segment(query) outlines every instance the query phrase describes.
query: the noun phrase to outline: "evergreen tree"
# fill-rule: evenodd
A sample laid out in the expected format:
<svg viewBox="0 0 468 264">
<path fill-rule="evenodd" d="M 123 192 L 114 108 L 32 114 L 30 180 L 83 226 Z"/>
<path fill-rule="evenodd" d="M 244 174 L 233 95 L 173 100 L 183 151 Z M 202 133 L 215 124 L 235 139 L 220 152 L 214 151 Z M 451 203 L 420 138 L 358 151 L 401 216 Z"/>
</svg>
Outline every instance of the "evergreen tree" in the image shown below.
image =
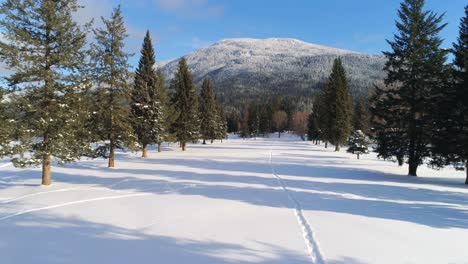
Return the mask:
<svg viewBox="0 0 468 264">
<path fill-rule="evenodd" d="M 244 104 L 242 112 L 241 127 L 240 125 L 241 136 L 242 138 L 246 138 L 250 136 L 250 127 L 249 129 L 250 117 L 249 104 L 246 102 L 244 102 Z"/>
<path fill-rule="evenodd" d="M 308 117 L 307 132 L 307 139 L 310 141 L 315 141 L 316 145 L 317 144 L 320 139 L 321 134 L 320 131 L 317 120 L 318 120 L 316 113 L 315 112 L 311 112 Z"/>
<path fill-rule="evenodd" d="M 192 142 L 198 139 L 199 135 L 199 126 L 200 128 L 199 119 L 198 98 L 195 85 L 193 81 L 192 74 L 188 68 L 187 61 L 183 57 L 179 63 L 178 71 L 175 73 L 175 77 L 173 81 L 173 86 L 176 93 L 175 96 L 175 104 L 178 114 L 177 119 L 174 124 L 175 134 L 177 139 L 180 143 L 183 151 L 186 151 L 186 142 Z"/>
<path fill-rule="evenodd" d="M 147 146 L 156 143 L 163 141 L 164 123 L 163 102 L 161 102 L 160 87 L 157 86 L 162 84 L 158 81 L 158 76 L 154 68 L 155 64 L 155 55 L 149 31 L 147 31 L 141 52 L 141 57 L 137 69 L 135 73 L 134 84 L 132 92 L 131 108 L 132 116 L 132 123 L 134 130 L 143 152 L 142 157 L 147 158 Z"/>
<path fill-rule="evenodd" d="M 249 109 L 249 115 L 248 113 L 249 119 L 249 121 L 248 125 L 250 134 L 250 136 L 256 137 L 254 138 L 258 137 L 260 130 L 260 115 L 258 105 L 254 102 L 250 104 Z"/>
<path fill-rule="evenodd" d="M 394 35 L 394 40 L 388 42 L 393 50 L 384 53 L 388 60 L 385 67 L 387 74 L 385 84 L 392 89 L 393 96 L 389 97 L 392 102 L 383 104 L 394 108 L 399 112 L 402 123 L 400 127 L 395 128 L 401 132 L 392 135 L 398 138 L 391 140 L 408 144 L 400 144 L 404 149 L 398 151 L 408 157 L 409 175 L 416 176 L 418 167 L 422 162 L 424 158 L 430 156 L 430 142 L 434 131 L 432 126 L 434 122 L 431 112 L 434 107 L 434 93 L 440 89 L 445 74 L 444 69 L 444 64 L 446 60 L 446 51 L 441 49 L 442 40 L 438 35 L 446 24 L 441 24 L 443 16 L 424 10 L 424 0 L 405 0 L 398 11 L 399 19 L 397 23 L 398 33 Z M 389 131 L 393 129 L 393 122 L 387 123 L 383 120 L 383 131 Z M 380 155 L 387 156 L 394 154 L 379 152 Z M 379 145 L 388 143 L 378 141 Z M 382 138 L 378 134 L 377 139 Z M 385 147 L 379 151 L 385 151 Z"/>
<path fill-rule="evenodd" d="M 398 102 L 399 98 L 395 93 L 399 90 L 387 86 L 385 90 L 377 87 L 375 89 L 375 93 L 371 99 L 372 104 L 370 108 L 374 139 L 377 143 L 375 149 L 379 157 L 386 159 L 391 159 L 392 157 L 396 157 L 399 166 L 403 166 L 405 157 L 407 154 L 408 139 L 405 132 L 402 111 L 403 111 Z"/>
<path fill-rule="evenodd" d="M 10 147 L 10 143 L 14 140 L 13 136 L 15 123 L 16 121 L 15 117 L 11 110 L 11 106 L 10 106 L 5 102 L 6 98 L 7 91 L 0 89 L 0 147 L 0 157 L 8 156 L 12 154 L 12 151 Z"/>
<path fill-rule="evenodd" d="M 222 141 L 223 139 L 227 139 L 227 120 L 225 112 L 223 107 L 222 104 L 216 101 L 217 111 L 217 123 L 216 134 L 216 138 Z"/>
<path fill-rule="evenodd" d="M 453 80 L 443 89 L 442 94 L 439 98 L 439 107 L 435 110 L 437 134 L 432 137 L 433 164 L 439 167 L 450 164 L 454 164 L 456 168 L 461 170 L 465 169 L 466 173 L 466 179 L 465 183 L 468 184 L 468 73 L 467 69 L 468 65 L 468 5 L 465 8 L 465 15 L 461 20 L 458 39 L 454 46 L 453 51 L 455 58 L 452 72 Z"/>
<path fill-rule="evenodd" d="M 128 106 L 130 102 L 131 90 L 128 81 L 130 79 L 128 59 L 130 55 L 124 51 L 124 42 L 127 37 L 126 29 L 120 7 L 120 5 L 112 11 L 110 19 L 101 18 L 103 23 L 103 28 L 95 29 L 94 32 L 96 42 L 91 45 L 91 55 L 94 63 L 93 68 L 93 73 L 96 84 L 96 89 L 93 122 L 95 126 L 94 131 L 97 140 L 103 140 L 107 142 L 105 146 L 97 148 L 106 154 L 102 156 L 108 157 L 108 167 L 115 167 L 115 152 L 116 148 L 130 147 L 135 147 L 136 140 L 133 131 L 130 120 L 130 109 Z"/>
<path fill-rule="evenodd" d="M 357 100 L 354 110 L 354 131 L 359 130 L 363 132 L 365 134 L 369 134 L 370 130 L 370 116 L 368 104 L 363 100 L 361 99 L 362 100 Z"/>
<path fill-rule="evenodd" d="M 200 95 L 200 130 L 201 136 L 203 140 L 203 144 L 206 144 L 206 140 L 210 139 L 212 144 L 215 138 L 217 138 L 217 133 L 219 129 L 220 119 L 218 115 L 217 103 L 216 101 L 212 83 L 208 78 L 203 81 L 202 89 Z"/>
<path fill-rule="evenodd" d="M 158 145 L 158 152 L 162 152 L 162 145 L 163 141 L 172 142 L 176 140 L 173 131 L 171 131 L 172 125 L 178 117 L 178 114 L 175 108 L 171 101 L 166 87 L 166 83 L 164 75 L 160 68 L 156 72 L 157 77 L 156 80 L 156 87 L 158 98 L 163 110 L 162 121 L 162 125 L 163 129 L 161 131 L 161 136 L 157 138 L 156 142 Z"/>
<path fill-rule="evenodd" d="M 323 92 L 316 97 L 314 103 L 314 111 L 316 118 L 318 129 L 321 133 L 321 138 L 319 138 L 325 142 L 325 148 L 329 147 L 328 146 L 328 142 L 330 141 L 331 135 L 330 137 L 331 131 L 330 112 L 328 108 L 329 106 L 327 105 L 326 98 L 328 98 L 328 89 L 324 89 Z"/>
<path fill-rule="evenodd" d="M 237 110 L 232 110 L 227 116 L 227 132 L 230 133 L 236 133 L 240 131 L 240 118 L 238 113 Z"/>
<path fill-rule="evenodd" d="M 86 42 L 86 27 L 79 26 L 73 18 L 80 7 L 76 0 L 43 0 L 39 1 L 13 0 L 5 0 L 0 6 L 0 25 L 4 40 L 0 42 L 0 58 L 14 73 L 6 80 L 12 88 L 22 90 L 21 94 L 14 102 L 16 112 L 14 126 L 17 133 L 15 137 L 17 144 L 10 151 L 9 155 L 15 155 L 12 161 L 15 166 L 24 167 L 42 165 L 42 185 L 51 185 L 51 170 L 52 158 L 61 164 L 77 160 L 85 153 L 89 153 L 89 145 L 84 137 L 82 119 L 85 113 L 82 108 L 80 98 L 87 86 L 83 75 L 86 56 L 84 49 Z M 8 139 L 1 142 L 0 149 L 8 148 Z"/>
<path fill-rule="evenodd" d="M 340 145 L 345 144 L 352 130 L 352 121 L 353 113 L 352 98 L 349 92 L 346 74 L 341 61 L 341 58 L 337 58 L 334 63 L 326 88 L 325 96 L 325 100 L 327 107 L 329 127 L 327 137 L 330 142 L 335 145 L 335 151 L 340 151 Z"/>
<path fill-rule="evenodd" d="M 369 153 L 368 146 L 370 142 L 366 135 L 360 130 L 356 130 L 350 137 L 348 142 L 349 148 L 348 146 L 347 152 L 352 153 L 357 155 L 357 159 L 360 159 L 360 155 L 363 154 L 367 154 Z"/>
</svg>

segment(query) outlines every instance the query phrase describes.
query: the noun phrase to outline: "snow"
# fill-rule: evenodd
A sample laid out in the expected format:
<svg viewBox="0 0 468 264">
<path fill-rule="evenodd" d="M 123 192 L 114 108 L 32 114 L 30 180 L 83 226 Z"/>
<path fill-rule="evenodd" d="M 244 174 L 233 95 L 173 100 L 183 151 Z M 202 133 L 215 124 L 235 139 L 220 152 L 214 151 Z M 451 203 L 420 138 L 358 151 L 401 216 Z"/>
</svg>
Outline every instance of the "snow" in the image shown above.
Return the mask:
<svg viewBox="0 0 468 264">
<path fill-rule="evenodd" d="M 189 145 L 187 152 L 178 151 L 175 145 L 165 147 L 164 152 L 158 154 L 153 147 L 147 160 L 140 159 L 140 153 L 118 152 L 115 169 L 107 169 L 105 160 L 84 160 L 76 164 L 53 168 L 53 185 L 49 187 L 40 186 L 40 171 L 36 169 L 23 170 L 14 168 L 5 161 L 0 161 L 0 263 L 275 263 L 467 263 L 468 253 L 465 249 L 468 242 L 468 188 L 463 185 L 465 173 L 448 168 L 437 172 L 423 166 L 417 172 L 422 176 L 417 178 L 405 176 L 407 168 L 377 159 L 373 153 L 361 156 L 360 160 L 343 150 L 339 153 L 286 135 L 281 139 L 276 138 L 251 140 L 232 138 L 226 142 L 212 145 Z"/>
</svg>

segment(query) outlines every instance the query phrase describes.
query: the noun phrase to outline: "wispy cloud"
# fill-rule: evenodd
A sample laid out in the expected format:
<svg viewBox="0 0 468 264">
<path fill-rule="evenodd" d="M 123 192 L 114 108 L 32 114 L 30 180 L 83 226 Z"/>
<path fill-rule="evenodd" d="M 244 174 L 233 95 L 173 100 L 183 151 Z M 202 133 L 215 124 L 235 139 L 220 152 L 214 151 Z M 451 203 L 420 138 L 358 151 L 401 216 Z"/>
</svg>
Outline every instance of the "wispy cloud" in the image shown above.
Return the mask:
<svg viewBox="0 0 468 264">
<path fill-rule="evenodd" d="M 176 12 L 180 13 L 185 16 L 189 16 L 193 18 L 212 17 L 222 17 L 224 14 L 224 5 L 214 4 L 211 3 L 207 0 L 154 0 L 158 7 L 166 11 Z"/>
<path fill-rule="evenodd" d="M 382 34 L 370 34 L 356 33 L 353 35 L 353 39 L 357 42 L 362 43 L 372 43 L 385 41 L 385 36 Z"/>
</svg>

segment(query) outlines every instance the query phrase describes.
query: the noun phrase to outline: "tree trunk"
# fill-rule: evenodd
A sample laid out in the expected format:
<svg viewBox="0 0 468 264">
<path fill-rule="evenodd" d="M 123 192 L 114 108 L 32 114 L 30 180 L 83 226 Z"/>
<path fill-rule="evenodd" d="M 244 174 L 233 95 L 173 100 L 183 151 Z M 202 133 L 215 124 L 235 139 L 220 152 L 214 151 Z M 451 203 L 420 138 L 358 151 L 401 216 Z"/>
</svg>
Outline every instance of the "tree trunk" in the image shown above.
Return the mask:
<svg viewBox="0 0 468 264">
<path fill-rule="evenodd" d="M 114 168 L 115 166 L 115 147 L 114 142 L 111 138 L 110 143 L 110 149 L 108 165 L 109 168 Z"/>
<path fill-rule="evenodd" d="M 162 143 L 158 143 L 158 152 L 162 152 Z"/>
<path fill-rule="evenodd" d="M 278 138 L 281 138 L 281 132 L 278 132 Z"/>
<path fill-rule="evenodd" d="M 357 156 L 358 161 L 360 158 L 360 153 L 358 151 Z"/>
<path fill-rule="evenodd" d="M 185 142 L 181 142 L 182 151 L 186 151 L 186 143 Z"/>
<path fill-rule="evenodd" d="M 411 160 L 409 162 L 409 170 L 408 175 L 411 176 L 417 176 L 417 171 L 418 165 L 419 165 L 417 161 Z"/>
<path fill-rule="evenodd" d="M 468 160 L 466 161 L 465 162 L 465 167 L 466 177 L 465 184 L 468 185 Z"/>
<path fill-rule="evenodd" d="M 336 146 L 335 144 L 335 152 L 339 152 L 340 151 L 340 147 L 338 143 Z"/>
<path fill-rule="evenodd" d="M 148 156 L 147 146 L 145 143 L 143 146 L 142 153 L 143 151 L 142 156 L 142 158 L 147 158 Z"/>
<path fill-rule="evenodd" d="M 211 144 L 215 143 L 214 142 L 214 139 L 211 139 Z"/>
<path fill-rule="evenodd" d="M 201 144 L 206 145 L 206 141 L 207 140 L 203 139 L 203 143 Z"/>
<path fill-rule="evenodd" d="M 43 158 L 42 171 L 42 185 L 47 185 L 45 186 L 51 185 L 51 155 L 49 154 L 44 154 Z"/>
<path fill-rule="evenodd" d="M 399 166 L 403 166 L 404 162 L 404 161 L 403 157 L 399 156 L 397 158 L 398 164 Z"/>
<path fill-rule="evenodd" d="M 328 141 L 325 141 L 325 148 L 328 148 Z"/>
</svg>

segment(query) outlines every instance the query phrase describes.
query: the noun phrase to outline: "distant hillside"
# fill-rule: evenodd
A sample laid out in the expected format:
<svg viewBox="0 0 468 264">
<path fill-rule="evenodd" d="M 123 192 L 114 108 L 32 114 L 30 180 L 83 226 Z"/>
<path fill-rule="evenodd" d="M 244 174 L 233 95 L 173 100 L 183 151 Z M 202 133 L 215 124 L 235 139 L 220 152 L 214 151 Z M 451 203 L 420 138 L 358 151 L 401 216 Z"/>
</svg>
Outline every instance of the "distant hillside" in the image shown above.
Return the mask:
<svg viewBox="0 0 468 264">
<path fill-rule="evenodd" d="M 227 103 L 235 103 L 244 98 L 260 98 L 266 95 L 309 96 L 321 89 L 331 69 L 333 61 L 336 57 L 341 56 L 348 74 L 352 93 L 356 95 L 367 94 L 374 84 L 382 81 L 384 77 L 383 69 L 385 61 L 384 56 L 371 55 L 311 44 L 295 39 L 225 39 L 208 47 L 203 48 L 185 56 L 194 75 L 195 82 L 200 85 L 204 77 L 209 77 L 215 81 L 218 95 Z M 178 60 L 174 60 L 160 65 L 168 80 L 172 79 L 177 66 Z"/>
</svg>

